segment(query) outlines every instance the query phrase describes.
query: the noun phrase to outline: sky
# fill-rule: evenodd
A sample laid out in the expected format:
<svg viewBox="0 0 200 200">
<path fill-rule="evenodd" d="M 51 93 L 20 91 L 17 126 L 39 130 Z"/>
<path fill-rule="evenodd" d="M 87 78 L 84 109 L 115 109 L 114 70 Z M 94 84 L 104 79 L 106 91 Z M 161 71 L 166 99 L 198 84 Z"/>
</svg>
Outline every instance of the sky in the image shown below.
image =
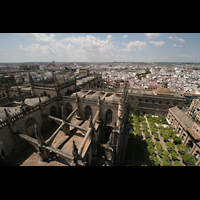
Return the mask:
<svg viewBox="0 0 200 200">
<path fill-rule="evenodd" d="M 200 62 L 200 33 L 0 33 L 0 62 L 52 62 L 53 60 L 56 62 L 134 62 Z"/>
</svg>

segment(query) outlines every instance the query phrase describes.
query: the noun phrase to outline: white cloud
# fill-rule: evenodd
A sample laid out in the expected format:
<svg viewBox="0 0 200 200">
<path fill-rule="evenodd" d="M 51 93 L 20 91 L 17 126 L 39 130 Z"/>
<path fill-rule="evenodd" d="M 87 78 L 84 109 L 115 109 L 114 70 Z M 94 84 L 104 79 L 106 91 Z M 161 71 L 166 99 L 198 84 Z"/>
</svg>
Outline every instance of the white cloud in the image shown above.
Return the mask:
<svg viewBox="0 0 200 200">
<path fill-rule="evenodd" d="M 127 35 L 123 35 L 123 38 L 127 38 L 129 36 Z"/>
<path fill-rule="evenodd" d="M 19 49 L 26 52 L 33 52 L 31 53 L 37 52 L 48 53 L 53 52 L 52 48 L 48 45 L 42 46 L 38 44 L 31 44 L 31 45 L 25 48 L 24 49 L 23 45 L 19 45 Z"/>
<path fill-rule="evenodd" d="M 176 47 L 177 45 L 178 44 L 173 44 L 173 47 Z"/>
<path fill-rule="evenodd" d="M 156 38 L 160 36 L 160 33 L 146 33 L 146 35 L 149 39 Z"/>
<path fill-rule="evenodd" d="M 112 40 L 112 36 L 111 35 L 107 35 L 107 39 L 106 40 L 102 40 L 96 37 L 91 35 L 87 35 L 86 37 L 82 36 L 75 37 L 75 36 L 64 38 L 66 39 L 60 40 L 63 42 L 69 42 L 74 43 L 81 48 L 78 49 L 78 51 L 84 53 L 90 53 L 90 55 L 93 54 L 104 54 L 111 53 L 116 50 L 111 40 Z"/>
<path fill-rule="evenodd" d="M 54 38 L 55 35 L 54 34 L 50 34 L 48 37 L 45 33 L 22 33 L 23 36 L 30 38 L 43 43 L 45 43 L 48 45 L 41 45 L 37 43 L 38 44 L 31 44 L 30 46 L 24 47 L 22 46 L 24 45 L 19 45 L 19 49 L 26 52 L 30 52 L 47 53 L 56 53 L 61 52 L 64 54 L 68 54 L 75 48 L 70 44 L 65 45 L 61 42 Z"/>
<path fill-rule="evenodd" d="M 48 36 L 44 33 L 19 33 L 24 36 L 35 40 L 41 42 L 48 43 L 52 42 L 52 39 L 53 41 L 55 35 L 54 34 L 50 34 L 50 36 Z"/>
<path fill-rule="evenodd" d="M 186 41 L 182 38 L 177 38 L 179 37 L 175 36 L 175 40 L 177 40 L 181 43 L 184 44 L 185 42 Z"/>
<path fill-rule="evenodd" d="M 121 50 L 124 51 L 134 51 L 137 50 L 133 47 L 137 47 L 140 51 L 142 50 L 146 50 L 147 46 L 146 47 L 146 42 L 136 41 L 132 42 L 134 41 L 132 41 L 127 44 L 123 43 L 124 46 L 125 44 L 126 48 Z"/>
<path fill-rule="evenodd" d="M 169 36 L 168 39 L 173 39 L 173 36 Z"/>
<path fill-rule="evenodd" d="M 174 36 L 169 36 L 168 39 L 173 39 L 174 41 L 178 41 L 183 44 L 185 43 L 185 40 L 182 38 L 178 38 L 177 36 L 173 37 Z"/>
<path fill-rule="evenodd" d="M 154 44 L 155 47 L 159 47 L 165 44 L 165 42 L 163 41 L 157 42 L 159 41 L 149 41 L 149 43 Z"/>
</svg>

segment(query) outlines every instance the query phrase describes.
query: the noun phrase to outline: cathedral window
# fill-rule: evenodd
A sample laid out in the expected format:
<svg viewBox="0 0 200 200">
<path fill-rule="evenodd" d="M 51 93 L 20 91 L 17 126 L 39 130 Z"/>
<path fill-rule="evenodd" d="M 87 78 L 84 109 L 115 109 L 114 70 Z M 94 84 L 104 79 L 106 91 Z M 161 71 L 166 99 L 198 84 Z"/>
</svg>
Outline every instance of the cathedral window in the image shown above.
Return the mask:
<svg viewBox="0 0 200 200">
<path fill-rule="evenodd" d="M 112 114 L 113 114 L 112 110 L 108 109 L 106 112 L 106 123 L 109 124 L 112 122 Z"/>
<path fill-rule="evenodd" d="M 27 135 L 31 135 L 29 136 L 34 135 L 35 131 L 35 129 L 34 125 L 37 124 L 35 119 L 34 118 L 30 118 L 26 121 L 25 125 L 27 133 Z"/>
<path fill-rule="evenodd" d="M 92 111 L 91 107 L 87 105 L 86 107 L 85 105 L 85 118 L 88 119 L 89 119 L 90 115 L 92 115 Z"/>
</svg>

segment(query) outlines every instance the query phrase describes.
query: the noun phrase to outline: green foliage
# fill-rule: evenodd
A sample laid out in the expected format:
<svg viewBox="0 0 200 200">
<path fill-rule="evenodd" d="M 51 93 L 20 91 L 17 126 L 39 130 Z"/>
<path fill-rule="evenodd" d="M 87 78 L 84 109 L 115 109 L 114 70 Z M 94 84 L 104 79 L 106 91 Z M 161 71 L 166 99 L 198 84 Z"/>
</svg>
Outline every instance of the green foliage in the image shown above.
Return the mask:
<svg viewBox="0 0 200 200">
<path fill-rule="evenodd" d="M 147 149 L 150 155 L 156 154 L 155 153 L 155 148 L 152 146 L 147 146 Z"/>
<path fill-rule="evenodd" d="M 163 151 L 162 157 L 166 159 L 170 159 L 170 153 L 167 151 Z"/>
<path fill-rule="evenodd" d="M 157 140 L 158 138 L 158 134 L 157 133 L 153 133 L 154 138 Z"/>
<path fill-rule="evenodd" d="M 139 119 L 140 118 L 136 115 L 133 115 L 134 120 L 135 119 Z"/>
<path fill-rule="evenodd" d="M 163 129 L 159 129 L 159 132 L 161 135 L 165 133 L 165 130 Z"/>
<path fill-rule="evenodd" d="M 159 161 L 157 157 L 155 156 L 149 156 L 149 160 L 151 161 L 153 165 L 158 166 L 159 165 Z"/>
<path fill-rule="evenodd" d="M 161 158 L 162 162 L 162 166 L 172 166 L 172 164 L 170 160 L 162 159 Z"/>
<path fill-rule="evenodd" d="M 132 112 L 130 110 L 129 114 L 129 118 L 132 119 L 133 119 Z"/>
<path fill-rule="evenodd" d="M 169 139 L 170 138 L 169 135 L 164 133 L 163 135 L 162 133 L 162 136 L 165 141 Z"/>
<path fill-rule="evenodd" d="M 143 125 L 142 128 L 145 132 L 146 131 L 149 129 L 146 125 Z"/>
<path fill-rule="evenodd" d="M 133 129 L 130 129 L 129 132 L 129 134 L 133 134 Z"/>
<path fill-rule="evenodd" d="M 174 161 L 174 166 L 183 166 L 183 164 L 182 163 L 178 161 Z"/>
<path fill-rule="evenodd" d="M 178 143 L 177 148 L 180 154 L 184 154 L 188 153 L 188 149 L 185 145 L 181 144 L 179 144 Z"/>
<path fill-rule="evenodd" d="M 129 134 L 128 144 L 127 146 L 126 159 L 126 163 L 125 161 L 126 166 L 138 166 L 145 165 L 144 160 L 144 147 L 143 145 L 141 136 L 137 135 L 136 136 L 133 134 Z"/>
<path fill-rule="evenodd" d="M 157 129 L 155 128 L 150 128 L 151 132 L 153 133 L 157 133 Z"/>
<path fill-rule="evenodd" d="M 157 149 L 158 154 L 161 158 L 163 154 L 163 151 L 161 150 L 158 151 Z"/>
<path fill-rule="evenodd" d="M 152 116 L 148 114 L 148 115 L 145 116 L 148 118 L 152 118 Z"/>
<path fill-rule="evenodd" d="M 138 166 L 148 166 L 143 162 L 138 163 L 141 164 Z"/>
<path fill-rule="evenodd" d="M 142 121 L 142 125 L 144 126 L 148 126 L 147 125 L 146 121 Z"/>
<path fill-rule="evenodd" d="M 153 118 L 156 123 L 161 124 L 168 124 L 165 117 L 163 116 L 159 116 L 161 117 L 155 117 Z"/>
<path fill-rule="evenodd" d="M 168 134 L 170 138 L 175 135 L 176 137 L 176 131 L 171 130 L 167 129 L 166 130 L 167 135 Z"/>
<path fill-rule="evenodd" d="M 147 138 L 149 139 L 146 139 L 146 142 L 148 146 L 153 146 L 154 144 L 153 140 L 151 138 Z"/>
<path fill-rule="evenodd" d="M 194 158 L 191 154 L 185 153 L 187 154 L 181 155 L 181 157 L 186 164 L 186 165 L 193 166 L 195 163 L 196 162 Z"/>
<path fill-rule="evenodd" d="M 140 129 L 140 125 L 139 124 L 135 124 L 134 127 L 134 129 Z"/>
<path fill-rule="evenodd" d="M 145 118 L 143 117 L 145 116 L 140 116 L 139 119 L 140 123 L 141 122 L 145 121 L 146 122 Z"/>
<path fill-rule="evenodd" d="M 149 138 L 150 137 L 150 133 L 148 131 L 144 131 L 144 134 L 146 138 Z"/>
<path fill-rule="evenodd" d="M 137 108 L 133 111 L 133 115 L 135 115 L 139 117 L 140 113 L 140 111 L 139 107 L 135 107 Z"/>
<path fill-rule="evenodd" d="M 137 134 L 141 135 L 141 130 L 140 129 L 136 129 L 134 130 L 135 134 Z"/>
<path fill-rule="evenodd" d="M 155 143 L 157 151 L 162 151 L 163 149 L 162 148 L 162 144 L 158 141 L 156 141 L 156 145 Z"/>
<path fill-rule="evenodd" d="M 178 155 L 175 151 L 171 151 L 170 153 L 172 157 L 173 160 L 176 160 Z"/>
<path fill-rule="evenodd" d="M 145 73 L 146 74 L 151 74 L 151 72 L 148 67 Z"/>
<path fill-rule="evenodd" d="M 175 144 L 181 144 L 181 138 L 176 136 L 177 135 L 173 135 L 172 138 L 173 139 Z"/>
<path fill-rule="evenodd" d="M 171 142 L 167 142 L 165 143 L 168 150 L 169 151 L 174 151 L 175 149 L 175 145 Z"/>
<path fill-rule="evenodd" d="M 134 120 L 134 127 L 136 125 L 140 125 L 139 121 L 138 120 Z"/>
<path fill-rule="evenodd" d="M 161 125 L 160 125 L 157 127 L 159 131 L 164 129 L 165 128 Z"/>
<path fill-rule="evenodd" d="M 163 151 L 161 156 L 162 158 L 161 157 L 162 163 L 162 165 L 165 166 L 171 166 L 172 164 L 170 158 L 170 153 L 167 151 Z"/>
</svg>

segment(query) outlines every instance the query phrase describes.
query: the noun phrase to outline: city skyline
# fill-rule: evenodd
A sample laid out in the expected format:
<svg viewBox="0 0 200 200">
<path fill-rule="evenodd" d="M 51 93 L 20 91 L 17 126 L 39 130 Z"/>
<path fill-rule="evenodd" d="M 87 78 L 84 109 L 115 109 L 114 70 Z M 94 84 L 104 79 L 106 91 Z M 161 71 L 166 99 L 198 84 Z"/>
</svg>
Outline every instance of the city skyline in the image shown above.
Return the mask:
<svg viewBox="0 0 200 200">
<path fill-rule="evenodd" d="M 200 62 L 200 33 L 0 33 L 0 62 L 48 62 L 54 60 L 57 62 L 114 62 L 112 61 L 121 62 Z"/>
</svg>

